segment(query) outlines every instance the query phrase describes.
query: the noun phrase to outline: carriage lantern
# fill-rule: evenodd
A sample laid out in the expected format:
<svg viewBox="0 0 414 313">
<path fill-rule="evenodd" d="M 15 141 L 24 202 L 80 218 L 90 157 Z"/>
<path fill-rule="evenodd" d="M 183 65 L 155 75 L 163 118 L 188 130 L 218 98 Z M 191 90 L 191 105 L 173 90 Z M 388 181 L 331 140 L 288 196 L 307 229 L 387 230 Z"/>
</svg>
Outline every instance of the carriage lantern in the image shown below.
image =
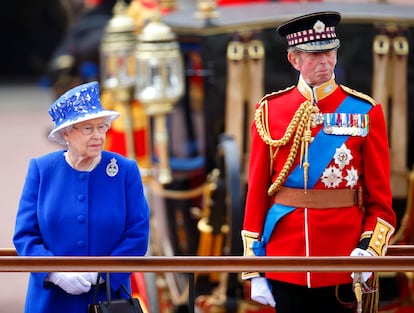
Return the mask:
<svg viewBox="0 0 414 313">
<path fill-rule="evenodd" d="M 184 73 L 182 55 L 175 35 L 168 26 L 161 21 L 161 15 L 156 13 L 144 28 L 138 37 L 136 48 L 136 61 L 135 96 L 144 106 L 148 115 L 154 117 L 154 130 L 153 128 L 155 150 L 158 157 L 158 181 L 162 184 L 166 184 L 172 181 L 171 171 L 169 166 L 167 120 L 167 114 L 173 110 L 175 103 L 184 95 Z"/>
<path fill-rule="evenodd" d="M 103 88 L 110 89 L 127 86 L 133 86 L 135 78 L 134 54 L 136 42 L 136 25 L 133 18 L 128 16 L 124 13 L 126 9 L 126 5 L 124 1 L 118 0 L 113 9 L 114 16 L 109 21 L 103 34 L 100 59 L 101 73 L 101 81 Z"/>
<path fill-rule="evenodd" d="M 135 82 L 135 57 L 136 35 L 136 25 L 134 19 L 125 14 L 128 5 L 122 0 L 117 0 L 113 10 L 113 16 L 108 23 L 103 34 L 100 52 L 100 81 L 103 89 L 112 91 L 116 101 L 122 103 L 126 114 L 124 118 L 127 152 L 128 156 L 133 159 L 135 158 L 135 150 L 133 140 L 133 132 L 131 112 L 131 104 Z"/>
</svg>

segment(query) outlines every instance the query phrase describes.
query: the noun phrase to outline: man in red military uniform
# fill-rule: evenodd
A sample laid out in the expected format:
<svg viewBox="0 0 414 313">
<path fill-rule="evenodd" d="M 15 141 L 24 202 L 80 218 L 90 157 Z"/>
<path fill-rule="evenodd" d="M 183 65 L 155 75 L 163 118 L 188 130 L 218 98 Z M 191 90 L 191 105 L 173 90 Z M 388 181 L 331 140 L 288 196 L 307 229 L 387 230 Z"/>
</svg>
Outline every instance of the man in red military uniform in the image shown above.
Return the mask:
<svg viewBox="0 0 414 313">
<path fill-rule="evenodd" d="M 290 63 L 300 74 L 297 85 L 263 97 L 257 107 L 251 131 L 252 138 L 244 223 L 242 233 L 245 256 L 376 256 L 384 255 L 397 220 L 392 207 L 392 195 L 390 185 L 390 163 L 386 127 L 381 106 L 368 96 L 336 83 L 334 73 L 340 41 L 336 36 L 335 27 L 340 22 L 340 14 L 336 12 L 317 12 L 293 19 L 278 27 L 279 34 L 286 38 L 289 46 L 287 56 Z M 351 308 L 343 306 L 340 300 L 353 300 L 353 277 L 366 281 L 372 273 L 359 275 L 343 272 L 287 272 L 253 273 L 242 273 L 242 279 L 251 279 L 251 297 L 258 302 L 275 306 L 278 313 L 307 312 L 355 312 Z"/>
</svg>

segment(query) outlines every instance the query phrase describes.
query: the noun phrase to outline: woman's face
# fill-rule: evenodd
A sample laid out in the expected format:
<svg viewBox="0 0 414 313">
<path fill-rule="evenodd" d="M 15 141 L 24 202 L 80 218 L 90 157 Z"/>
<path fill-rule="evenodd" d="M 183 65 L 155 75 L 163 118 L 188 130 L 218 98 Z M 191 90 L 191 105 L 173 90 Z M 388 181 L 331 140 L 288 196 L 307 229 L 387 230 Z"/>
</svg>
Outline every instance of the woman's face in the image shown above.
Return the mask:
<svg viewBox="0 0 414 313">
<path fill-rule="evenodd" d="M 97 118 L 75 124 L 68 130 L 63 132 L 63 137 L 68 143 L 68 150 L 74 155 L 84 158 L 94 158 L 100 154 L 103 150 L 106 137 L 106 133 L 109 127 L 106 118 L 102 117 L 101 118 Z"/>
<path fill-rule="evenodd" d="M 304 80 L 311 86 L 317 86 L 323 84 L 331 79 L 334 72 L 337 60 L 337 50 L 335 49 L 321 52 L 310 52 L 294 51 L 288 53 L 288 59 L 294 68 L 300 72 Z"/>
</svg>

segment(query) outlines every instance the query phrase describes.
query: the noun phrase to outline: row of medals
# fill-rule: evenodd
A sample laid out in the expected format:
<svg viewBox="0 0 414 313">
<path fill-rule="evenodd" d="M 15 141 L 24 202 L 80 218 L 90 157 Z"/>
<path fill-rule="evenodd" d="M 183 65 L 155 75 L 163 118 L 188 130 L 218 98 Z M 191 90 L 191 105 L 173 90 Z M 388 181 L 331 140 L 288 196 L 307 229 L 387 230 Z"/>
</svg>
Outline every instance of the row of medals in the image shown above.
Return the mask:
<svg viewBox="0 0 414 313">
<path fill-rule="evenodd" d="M 311 117 L 311 122 L 312 128 L 322 124 L 324 125 L 323 128 L 324 133 L 328 134 L 337 135 L 343 135 L 358 136 L 365 137 L 368 132 L 368 114 L 352 113 L 313 113 Z"/>
</svg>

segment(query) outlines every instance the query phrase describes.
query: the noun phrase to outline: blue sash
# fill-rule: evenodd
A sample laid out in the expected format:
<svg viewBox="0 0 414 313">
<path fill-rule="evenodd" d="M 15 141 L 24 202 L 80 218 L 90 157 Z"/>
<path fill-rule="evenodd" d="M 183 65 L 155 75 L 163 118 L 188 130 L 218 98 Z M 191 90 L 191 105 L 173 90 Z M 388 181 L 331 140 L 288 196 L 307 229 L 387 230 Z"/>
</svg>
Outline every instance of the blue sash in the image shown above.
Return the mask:
<svg viewBox="0 0 414 313">
<path fill-rule="evenodd" d="M 314 138 L 313 142 L 309 145 L 308 156 L 310 165 L 308 169 L 308 189 L 312 189 L 330 162 L 337 149 L 349 138 L 349 135 L 331 135 L 325 134 L 322 129 Z M 295 209 L 294 207 L 274 203 L 269 210 L 265 220 L 261 241 L 254 241 L 252 247 L 256 256 L 262 256 L 266 255 L 265 247 L 271 236 L 274 228 L 277 223 L 281 218 Z M 372 107 L 372 105 L 361 99 L 349 96 L 344 99 L 335 112 L 366 114 Z M 286 187 L 297 188 L 303 188 L 304 169 L 298 164 L 293 170 L 287 178 L 284 184 Z"/>
</svg>

